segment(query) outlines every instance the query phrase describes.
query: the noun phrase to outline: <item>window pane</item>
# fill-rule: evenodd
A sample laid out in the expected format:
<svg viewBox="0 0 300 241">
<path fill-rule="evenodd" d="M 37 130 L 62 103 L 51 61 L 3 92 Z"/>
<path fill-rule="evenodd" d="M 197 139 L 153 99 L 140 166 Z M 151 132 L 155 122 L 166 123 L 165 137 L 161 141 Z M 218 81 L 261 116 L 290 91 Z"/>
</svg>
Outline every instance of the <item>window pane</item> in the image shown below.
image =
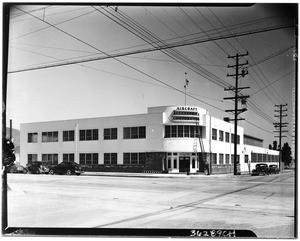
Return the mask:
<svg viewBox="0 0 300 241">
<path fill-rule="evenodd" d="M 69 141 L 69 138 L 68 131 L 63 131 L 63 141 Z"/>
<path fill-rule="evenodd" d="M 177 126 L 173 126 L 175 125 L 171 126 L 171 136 L 173 137 L 177 137 Z"/>
<path fill-rule="evenodd" d="M 138 164 L 138 154 L 136 153 L 131 153 L 131 164 Z"/>
<path fill-rule="evenodd" d="M 131 138 L 133 139 L 137 139 L 138 137 L 138 127 L 132 127 L 131 130 Z"/>
<path fill-rule="evenodd" d="M 171 130 L 170 126 L 165 126 L 165 138 L 167 138 L 171 137 Z"/>
<path fill-rule="evenodd" d="M 212 140 L 217 140 L 217 129 L 212 128 Z"/>
<path fill-rule="evenodd" d="M 69 131 L 69 141 L 74 141 L 74 131 Z"/>
<path fill-rule="evenodd" d="M 94 140 L 98 140 L 98 129 L 94 129 L 93 131 L 93 135 L 92 139 Z"/>
<path fill-rule="evenodd" d="M 184 126 L 184 137 L 190 137 L 190 133 L 189 128 L 190 130 L 189 126 Z"/>
<path fill-rule="evenodd" d="M 47 132 L 42 132 L 42 142 L 47 142 Z"/>
<path fill-rule="evenodd" d="M 183 137 L 183 126 L 181 125 L 179 126 L 178 127 L 178 137 Z"/>
<path fill-rule="evenodd" d="M 98 164 L 98 153 L 93 153 L 93 164 L 96 165 Z"/>
<path fill-rule="evenodd" d="M 117 164 L 117 153 L 111 153 L 111 164 Z"/>
<path fill-rule="evenodd" d="M 85 130 L 80 130 L 80 140 L 83 141 L 86 139 L 85 136 Z"/>
<path fill-rule="evenodd" d="M 86 133 L 85 140 L 92 140 L 92 130 L 86 130 L 86 131 L 85 135 Z"/>
<path fill-rule="evenodd" d="M 75 154 L 71 153 L 69 155 L 69 161 L 74 162 L 74 155 Z"/>
<path fill-rule="evenodd" d="M 58 142 L 58 132 L 53 132 L 53 142 Z"/>
<path fill-rule="evenodd" d="M 224 139 L 224 132 L 220 130 L 219 131 L 219 141 L 223 141 Z"/>
<path fill-rule="evenodd" d="M 68 160 L 68 154 L 63 154 L 63 162 L 69 161 Z"/>
<path fill-rule="evenodd" d="M 139 153 L 139 164 L 145 164 L 146 162 L 146 154 L 144 153 Z"/>
<path fill-rule="evenodd" d="M 124 153 L 123 156 L 123 164 L 130 164 L 130 153 Z"/>
<path fill-rule="evenodd" d="M 144 126 L 140 127 L 139 128 L 139 138 L 146 138 L 146 127 Z"/>
<path fill-rule="evenodd" d="M 117 139 L 117 128 L 112 128 L 111 131 L 111 139 Z"/>
<path fill-rule="evenodd" d="M 106 140 L 110 139 L 110 129 L 104 129 L 104 140 Z"/>
<path fill-rule="evenodd" d="M 195 126 L 190 126 L 190 137 L 195 137 Z"/>
<path fill-rule="evenodd" d="M 130 127 L 124 127 L 123 130 L 123 138 L 126 139 L 130 139 Z"/>
</svg>

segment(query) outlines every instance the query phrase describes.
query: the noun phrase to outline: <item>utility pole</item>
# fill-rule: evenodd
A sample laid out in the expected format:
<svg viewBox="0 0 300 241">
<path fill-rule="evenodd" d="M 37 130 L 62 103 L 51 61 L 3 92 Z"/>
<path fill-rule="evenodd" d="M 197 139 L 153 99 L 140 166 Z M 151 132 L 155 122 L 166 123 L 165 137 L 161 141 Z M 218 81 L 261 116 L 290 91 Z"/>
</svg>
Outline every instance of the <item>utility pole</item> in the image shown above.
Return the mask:
<svg viewBox="0 0 300 241">
<path fill-rule="evenodd" d="M 227 97 L 222 99 L 226 100 L 229 99 L 234 100 L 235 104 L 235 109 L 233 110 L 224 110 L 227 112 L 233 112 L 234 114 L 234 119 L 224 118 L 224 120 L 229 120 L 234 121 L 234 175 L 238 175 L 237 168 L 237 128 L 238 120 L 244 120 L 244 118 L 238 118 L 239 114 L 246 111 L 248 109 L 244 108 L 238 109 L 238 103 L 240 99 L 242 104 L 246 104 L 246 99 L 250 97 L 249 95 L 245 95 L 239 94 L 240 90 L 251 88 L 249 87 L 238 87 L 238 81 L 240 77 L 245 77 L 248 73 L 247 69 L 242 66 L 248 65 L 248 61 L 247 60 L 244 64 L 239 62 L 241 58 L 249 55 L 248 52 L 245 54 L 237 54 L 233 56 L 228 56 L 229 59 L 234 59 L 235 61 L 235 65 L 228 66 L 227 68 L 235 68 L 235 74 L 227 74 L 227 77 L 234 77 L 235 79 L 235 87 L 226 88 L 223 90 L 228 91 L 234 91 L 235 96 L 233 97 Z M 242 67 L 242 71 L 240 73 L 240 71 L 241 66 Z"/>
<path fill-rule="evenodd" d="M 283 105 L 282 104 L 280 105 L 275 105 L 275 107 L 279 107 L 279 110 L 275 110 L 275 112 L 279 112 L 279 115 L 275 115 L 275 117 L 279 117 L 279 123 L 273 123 L 276 130 L 276 131 L 273 132 L 278 132 L 279 134 L 279 136 L 275 136 L 275 137 L 279 137 L 279 169 L 282 170 L 282 143 L 281 141 L 282 137 L 286 137 L 287 136 L 282 136 L 283 131 L 284 132 L 289 132 L 281 129 L 287 127 L 287 124 L 289 123 L 284 123 L 282 122 L 282 118 L 287 116 L 287 114 L 283 115 L 283 112 L 287 111 L 287 109 L 283 109 L 283 107 L 287 106 L 287 104 Z"/>
</svg>

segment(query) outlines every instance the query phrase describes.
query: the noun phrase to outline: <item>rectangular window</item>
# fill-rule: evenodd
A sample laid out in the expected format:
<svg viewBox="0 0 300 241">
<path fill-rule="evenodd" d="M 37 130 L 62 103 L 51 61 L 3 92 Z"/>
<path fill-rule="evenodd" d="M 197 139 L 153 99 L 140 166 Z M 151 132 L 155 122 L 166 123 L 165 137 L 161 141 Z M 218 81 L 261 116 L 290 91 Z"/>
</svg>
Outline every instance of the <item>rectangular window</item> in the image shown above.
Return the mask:
<svg viewBox="0 0 300 241">
<path fill-rule="evenodd" d="M 231 143 L 234 143 L 235 138 L 235 134 L 231 134 Z"/>
<path fill-rule="evenodd" d="M 110 140 L 117 139 L 117 128 L 105 128 L 104 131 L 104 140 Z"/>
<path fill-rule="evenodd" d="M 141 126 L 139 127 L 124 127 L 123 130 L 123 138 L 126 139 L 137 139 L 146 138 L 146 128 L 145 126 Z"/>
<path fill-rule="evenodd" d="M 56 131 L 52 132 L 42 132 L 42 142 L 58 142 L 58 132 Z"/>
<path fill-rule="evenodd" d="M 192 168 L 195 168 L 195 162 L 196 164 L 195 159 L 196 158 L 193 158 L 192 161 Z"/>
<path fill-rule="evenodd" d="M 28 143 L 37 143 L 38 141 L 38 133 L 28 133 Z"/>
<path fill-rule="evenodd" d="M 67 131 L 63 131 L 63 141 L 65 142 L 70 141 L 74 141 L 74 130 L 69 130 Z"/>
<path fill-rule="evenodd" d="M 138 153 L 131 153 L 131 164 L 138 164 Z"/>
<path fill-rule="evenodd" d="M 237 144 L 240 144 L 240 137 L 241 136 L 237 135 Z"/>
<path fill-rule="evenodd" d="M 142 165 L 144 165 L 146 162 L 146 153 L 123 153 L 123 164 Z"/>
<path fill-rule="evenodd" d="M 178 137 L 183 137 L 183 126 L 178 126 Z"/>
<path fill-rule="evenodd" d="M 224 154 L 219 154 L 219 164 L 224 164 Z"/>
<path fill-rule="evenodd" d="M 98 165 L 98 153 L 80 153 L 79 156 L 79 163 L 83 165 L 92 165 L 90 164 Z"/>
<path fill-rule="evenodd" d="M 177 126 L 176 125 L 172 125 L 171 128 L 171 137 L 177 137 Z"/>
<path fill-rule="evenodd" d="M 169 126 L 165 126 L 165 138 L 170 138 L 171 136 L 171 127 Z"/>
<path fill-rule="evenodd" d="M 217 164 L 217 154 L 215 153 L 210 154 L 212 155 L 212 164 Z"/>
<path fill-rule="evenodd" d="M 139 164 L 143 165 L 146 164 L 146 153 L 139 153 Z"/>
<path fill-rule="evenodd" d="M 189 126 L 184 126 L 184 137 L 190 137 L 190 130 Z"/>
<path fill-rule="evenodd" d="M 130 153 L 123 153 L 123 164 L 130 164 Z"/>
<path fill-rule="evenodd" d="M 231 134 L 231 143 L 234 143 L 235 138 L 235 134 Z M 237 144 L 240 144 L 240 137 L 241 136 L 237 135 Z"/>
<path fill-rule="evenodd" d="M 173 166 L 176 170 L 177 166 L 177 158 L 174 158 L 173 161 Z"/>
<path fill-rule="evenodd" d="M 85 130 L 80 130 L 80 141 L 89 141 L 98 140 L 98 129 L 89 129 Z"/>
<path fill-rule="evenodd" d="M 258 162 L 257 159 L 257 153 L 251 153 L 251 162 L 256 163 L 254 162 Z"/>
<path fill-rule="evenodd" d="M 146 127 L 144 126 L 140 126 L 139 129 L 139 137 L 137 138 L 146 138 Z"/>
<path fill-rule="evenodd" d="M 212 128 L 212 140 L 217 140 L 217 129 Z"/>
<path fill-rule="evenodd" d="M 104 164 L 117 164 L 117 153 L 104 153 Z"/>
<path fill-rule="evenodd" d="M 63 156 L 63 162 L 74 162 L 74 153 L 64 153 Z"/>
<path fill-rule="evenodd" d="M 234 164 L 234 154 L 232 154 L 231 157 L 231 164 Z"/>
<path fill-rule="evenodd" d="M 249 161 L 249 156 L 247 155 L 245 155 L 245 163 L 248 163 Z"/>
<path fill-rule="evenodd" d="M 58 154 L 42 154 L 42 161 L 44 162 L 48 162 L 50 164 L 58 164 Z"/>
<path fill-rule="evenodd" d="M 170 170 L 171 166 L 171 157 L 168 157 L 168 167 Z"/>
<path fill-rule="evenodd" d="M 28 163 L 30 163 L 38 161 L 38 155 L 36 154 L 28 154 Z"/>
<path fill-rule="evenodd" d="M 230 134 L 227 132 L 225 132 L 225 142 L 228 142 L 229 144 L 230 140 Z"/>
<path fill-rule="evenodd" d="M 230 158 L 229 154 L 225 154 L 225 162 L 226 164 L 230 164 Z"/>
<path fill-rule="evenodd" d="M 220 130 L 219 131 L 219 141 L 224 141 L 224 132 Z"/>
</svg>

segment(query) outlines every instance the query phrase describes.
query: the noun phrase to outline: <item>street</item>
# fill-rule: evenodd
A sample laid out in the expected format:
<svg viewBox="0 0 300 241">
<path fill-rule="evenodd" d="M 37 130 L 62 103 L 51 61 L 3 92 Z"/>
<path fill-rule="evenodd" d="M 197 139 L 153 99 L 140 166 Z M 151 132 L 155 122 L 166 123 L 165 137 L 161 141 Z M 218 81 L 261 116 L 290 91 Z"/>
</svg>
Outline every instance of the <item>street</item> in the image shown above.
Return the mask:
<svg viewBox="0 0 300 241">
<path fill-rule="evenodd" d="M 58 227 L 89 228 L 139 228 L 198 229 L 242 229 L 251 230 L 260 238 L 293 238 L 295 217 L 294 197 L 295 187 L 293 170 L 285 173 L 263 176 L 255 176 L 243 175 L 239 176 L 227 175 L 213 175 L 209 176 L 199 175 L 178 175 L 169 179 L 167 175 L 155 178 L 147 177 L 91 176 L 86 175 L 76 176 L 13 174 L 8 174 L 8 219 L 9 227 Z"/>
</svg>

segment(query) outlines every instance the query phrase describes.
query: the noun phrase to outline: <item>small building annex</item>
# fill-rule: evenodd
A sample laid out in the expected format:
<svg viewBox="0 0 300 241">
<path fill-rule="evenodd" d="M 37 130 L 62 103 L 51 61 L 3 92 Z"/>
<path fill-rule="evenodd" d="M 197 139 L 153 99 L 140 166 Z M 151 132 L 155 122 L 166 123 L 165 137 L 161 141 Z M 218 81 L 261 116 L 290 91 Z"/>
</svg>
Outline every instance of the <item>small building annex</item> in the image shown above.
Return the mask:
<svg viewBox="0 0 300 241">
<path fill-rule="evenodd" d="M 172 173 L 187 172 L 191 173 L 204 172 L 204 159 L 208 161 L 211 174 L 224 173 L 233 173 L 234 137 L 234 125 L 211 116 L 207 110 L 194 106 L 161 106 L 161 107 L 148 107 L 148 113 L 143 114 L 55 121 L 21 124 L 20 139 L 20 164 L 25 165 L 34 161 L 44 161 L 52 164 L 56 164 L 65 161 L 74 161 L 82 165 L 85 171 L 116 171 L 139 172 L 167 172 Z M 244 134 L 243 127 L 238 127 L 237 139 L 238 167 L 239 171 L 246 172 L 253 169 L 255 164 L 259 162 L 278 164 L 280 152 L 263 148 L 263 140 Z"/>
</svg>

